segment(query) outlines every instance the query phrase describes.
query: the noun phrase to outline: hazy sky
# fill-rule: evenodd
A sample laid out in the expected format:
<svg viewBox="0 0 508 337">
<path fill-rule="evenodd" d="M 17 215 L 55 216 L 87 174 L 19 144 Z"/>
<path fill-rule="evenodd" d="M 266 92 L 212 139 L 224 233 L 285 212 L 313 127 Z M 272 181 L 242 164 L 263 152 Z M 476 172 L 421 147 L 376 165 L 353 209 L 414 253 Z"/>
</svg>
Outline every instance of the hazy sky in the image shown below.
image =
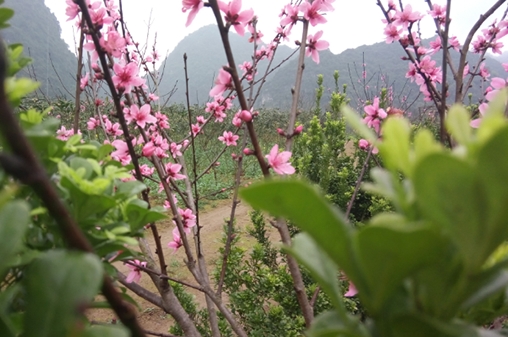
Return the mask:
<svg viewBox="0 0 508 337">
<path fill-rule="evenodd" d="M 203 8 L 189 28 L 184 26 L 188 13 L 182 13 L 181 0 L 123 0 L 123 4 L 125 20 L 135 40 L 144 44 L 150 26 L 149 42 L 151 47 L 154 40 L 154 33 L 157 32 L 157 49 L 162 56 L 169 52 L 187 35 L 205 25 L 213 23 L 213 14 L 209 8 Z M 330 42 L 330 48 L 333 53 L 339 53 L 346 49 L 379 42 L 384 40 L 382 14 L 375 0 L 335 0 L 335 11 L 327 13 L 327 23 L 311 29 L 310 34 L 320 29 L 324 30 L 323 38 Z M 452 20 L 451 33 L 458 35 L 461 43 L 464 39 L 468 30 L 484 11 L 485 12 L 496 0 L 454 0 L 451 8 Z M 243 8 L 253 8 L 259 19 L 258 26 L 267 39 L 274 36 L 276 27 L 279 21 L 278 13 L 289 0 L 243 0 Z M 45 0 L 46 5 L 51 9 L 61 23 L 63 37 L 68 44 L 74 45 L 73 33 L 75 29 L 71 23 L 66 21 L 64 0 Z M 404 4 L 412 4 L 414 10 L 427 13 L 428 8 L 425 0 L 404 0 Z M 428 18 L 422 26 L 425 38 L 434 35 L 433 23 Z M 292 45 L 300 32 L 294 29 Z M 435 3 L 444 4 L 446 0 L 434 0 Z M 496 16 L 498 18 L 503 14 L 499 11 Z"/>
</svg>

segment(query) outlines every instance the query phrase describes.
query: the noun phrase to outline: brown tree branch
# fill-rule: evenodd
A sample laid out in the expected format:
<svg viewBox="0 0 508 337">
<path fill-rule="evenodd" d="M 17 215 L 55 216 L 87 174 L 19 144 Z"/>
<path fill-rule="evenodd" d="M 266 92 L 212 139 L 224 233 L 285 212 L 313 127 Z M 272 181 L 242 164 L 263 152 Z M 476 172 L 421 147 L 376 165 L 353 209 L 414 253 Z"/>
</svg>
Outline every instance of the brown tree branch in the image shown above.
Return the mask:
<svg viewBox="0 0 508 337">
<path fill-rule="evenodd" d="M 249 110 L 249 109 L 237 70 L 229 40 L 228 31 L 224 25 L 218 5 L 217 0 L 209 0 L 210 7 L 212 8 L 219 30 L 226 55 L 229 66 L 229 70 L 231 75 L 240 105 L 242 110 Z M 269 176 L 269 170 L 261 149 L 252 121 L 246 122 L 246 123 L 249 134 L 254 151 L 254 152 L 264 176 Z"/>
<path fill-rule="evenodd" d="M 94 253 L 92 247 L 71 215 L 53 186 L 41 163 L 37 158 L 31 146 L 18 123 L 8 102 L 5 93 L 4 82 L 6 71 L 5 51 L 2 47 L 0 58 L 0 129 L 12 153 L 9 157 L 4 155 L 0 163 L 6 171 L 32 188 L 45 205 L 49 213 L 53 217 L 62 233 L 63 237 L 70 247 L 86 252 Z M 105 274 L 103 281 L 102 292 L 123 324 L 128 328 L 134 337 L 144 337 L 145 335 L 138 322 L 132 306 L 125 302 L 115 288 L 110 278 Z"/>
</svg>

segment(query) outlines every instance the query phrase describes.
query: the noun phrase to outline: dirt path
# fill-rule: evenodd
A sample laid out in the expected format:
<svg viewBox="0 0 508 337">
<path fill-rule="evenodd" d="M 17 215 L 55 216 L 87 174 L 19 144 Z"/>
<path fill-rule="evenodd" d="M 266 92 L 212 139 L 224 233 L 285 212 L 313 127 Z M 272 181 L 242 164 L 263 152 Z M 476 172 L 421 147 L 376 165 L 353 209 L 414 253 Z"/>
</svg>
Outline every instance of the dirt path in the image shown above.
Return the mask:
<svg viewBox="0 0 508 337">
<path fill-rule="evenodd" d="M 219 256 L 218 251 L 221 245 L 221 241 L 225 220 L 229 219 L 231 211 L 231 201 L 227 200 L 221 200 L 213 203 L 200 213 L 201 234 L 204 252 L 207 258 L 208 273 L 212 273 L 216 261 Z M 167 333 L 172 321 L 164 311 L 156 307 L 151 303 L 140 298 L 129 291 L 129 294 L 136 300 L 140 307 L 138 310 L 138 318 L 144 328 L 152 332 Z M 175 255 L 169 247 L 165 252 L 165 257 L 168 267 L 168 271 L 170 276 L 180 280 L 195 283 L 195 282 L 185 266 L 184 260 L 185 254 L 181 248 Z M 241 232 L 245 232 L 245 227 L 250 223 L 249 212 L 250 208 L 245 203 L 241 203 L 237 206 L 236 213 L 236 224 Z M 105 323 L 110 323 L 115 320 L 115 316 L 110 309 L 95 309 L 86 314 L 91 321 Z M 168 222 L 159 224 L 158 228 L 164 248 L 172 239 L 172 231 L 175 226 Z M 139 283 L 147 289 L 156 293 L 155 287 L 147 275 L 143 275 Z M 204 298 L 201 293 L 194 291 L 190 291 L 195 297 L 199 304 L 204 304 Z M 146 237 L 153 251 L 155 251 L 155 245 L 148 231 Z M 128 271 L 126 267 L 120 264 L 116 267 L 123 271 Z"/>
</svg>

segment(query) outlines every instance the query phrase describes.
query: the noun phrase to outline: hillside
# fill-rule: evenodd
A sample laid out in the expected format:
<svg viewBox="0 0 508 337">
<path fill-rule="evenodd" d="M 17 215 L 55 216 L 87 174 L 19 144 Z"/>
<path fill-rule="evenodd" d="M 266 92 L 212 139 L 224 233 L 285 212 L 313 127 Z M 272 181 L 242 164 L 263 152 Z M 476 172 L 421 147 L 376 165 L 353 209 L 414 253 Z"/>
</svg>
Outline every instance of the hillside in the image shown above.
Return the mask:
<svg viewBox="0 0 508 337">
<path fill-rule="evenodd" d="M 4 5 L 15 10 L 15 15 L 10 21 L 11 27 L 2 30 L 2 37 L 8 43 L 23 43 L 25 55 L 32 57 L 33 61 L 31 69 L 22 75 L 34 77 L 42 84 L 38 92 L 50 97 L 70 97 L 66 89 L 73 94 L 75 85 L 74 79 L 76 71 L 77 59 L 74 54 L 70 52 L 67 45 L 61 38 L 61 29 L 57 19 L 45 5 L 43 0 L 5 0 Z"/>
<path fill-rule="evenodd" d="M 379 92 L 379 88 L 383 87 L 385 83 L 393 87 L 394 91 L 398 96 L 394 97 L 394 104 L 400 106 L 405 105 L 402 101 L 405 95 L 409 104 L 418 97 L 419 91 L 418 87 L 406 79 L 405 75 L 408 69 L 408 62 L 400 59 L 405 54 L 399 44 L 380 43 L 346 50 L 336 56 L 327 50 L 320 53 L 321 61 L 319 65 L 307 59 L 303 82 L 302 101 L 312 101 L 315 91 L 317 74 L 324 74 L 324 85 L 326 89 L 323 101 L 327 101 L 326 93 L 331 91 L 335 86 L 333 78 L 334 71 L 338 70 L 341 76 L 339 80 L 340 84 L 346 84 L 352 100 L 351 104 L 354 105 L 360 99 L 371 98 Z M 276 73 L 273 80 L 266 87 L 263 96 L 268 105 L 272 100 L 281 102 L 281 97 L 284 97 L 283 103 L 289 105 L 290 96 L 284 93 L 280 88 L 290 88 L 293 84 L 295 78 L 284 75 L 292 72 L 288 70 L 296 68 L 296 60 L 292 60 Z M 498 61 L 488 58 L 485 62 L 493 77 L 500 76 L 506 72 Z M 476 90 L 471 91 L 475 97 L 479 97 L 483 94 L 478 81 L 473 86 Z M 363 64 L 365 64 L 367 88 L 365 91 L 362 78 Z M 478 59 L 474 55 L 470 55 L 470 62 L 473 66 Z M 439 66 L 441 63 L 441 53 L 434 58 Z M 452 56 L 457 63 L 459 57 L 458 53 L 452 52 Z M 450 87 L 450 93 L 454 90 L 454 85 Z"/>
<path fill-rule="evenodd" d="M 171 101 L 177 103 L 183 103 L 185 100 L 185 84 L 183 55 L 186 53 L 188 60 L 187 59 L 189 77 L 190 97 L 192 104 L 202 104 L 208 100 L 208 93 L 213 85 L 218 70 L 227 63 L 225 53 L 222 46 L 219 33 L 216 26 L 210 25 L 201 28 L 195 32 L 189 35 L 179 43 L 163 62 L 159 70 L 163 75 L 162 81 L 159 87 L 159 93 L 162 95 L 167 94 L 176 85 L 177 90 L 173 96 Z M 253 50 L 253 44 L 248 42 L 247 33 L 244 38 L 236 34 L 230 34 L 230 40 L 234 53 L 235 61 L 237 65 L 247 61 L 252 61 L 251 57 Z M 278 49 L 274 59 L 275 64 L 287 57 L 292 51 L 289 47 L 281 46 Z M 260 69 L 264 69 L 267 64 L 266 60 L 260 63 Z"/>
<path fill-rule="evenodd" d="M 324 74 L 325 93 L 322 102 L 327 103 L 331 92 L 335 87 L 333 76 L 334 71 L 338 70 L 340 74 L 339 85 L 346 84 L 353 106 L 361 99 L 370 98 L 379 94 L 379 89 L 384 86 L 392 86 L 397 95 L 394 99 L 394 104 L 404 108 L 416 99 L 419 106 L 423 102 L 418 99 L 419 93 L 418 86 L 404 78 L 408 68 L 408 62 L 400 59 L 405 54 L 399 44 L 380 43 L 353 48 L 336 55 L 327 50 L 320 52 L 320 64 L 315 64 L 310 58 L 306 58 L 301 102 L 302 108 L 309 108 L 314 102 L 317 74 Z M 212 26 L 207 26 L 186 37 L 168 57 L 165 62 L 165 74 L 160 87 L 160 94 L 167 93 L 177 83 L 177 92 L 172 98 L 172 102 L 183 103 L 185 99 L 185 91 L 183 71 L 183 54 L 187 52 L 189 68 L 191 103 L 204 103 L 208 98 L 208 92 L 212 86 L 217 70 L 226 62 L 217 30 Z M 279 68 L 269 77 L 258 101 L 258 105 L 286 109 L 291 105 L 291 89 L 294 84 L 297 59 L 294 57 Z M 235 34 L 231 34 L 236 63 L 240 63 L 244 60 L 250 60 L 251 46 Z M 493 77 L 501 76 L 505 73 L 500 63 L 492 58 L 487 58 L 486 64 Z M 475 82 L 473 96 L 480 97 L 483 89 Z M 365 63 L 366 77 L 366 90 L 362 79 L 363 65 Z M 281 54 L 288 55 L 292 50 L 285 46 Z M 476 63 L 475 55 L 471 55 L 471 65 Z M 441 64 L 440 54 L 434 59 Z M 458 53 L 452 52 L 452 57 L 458 58 Z M 449 90 L 454 90 L 453 85 Z"/>
</svg>

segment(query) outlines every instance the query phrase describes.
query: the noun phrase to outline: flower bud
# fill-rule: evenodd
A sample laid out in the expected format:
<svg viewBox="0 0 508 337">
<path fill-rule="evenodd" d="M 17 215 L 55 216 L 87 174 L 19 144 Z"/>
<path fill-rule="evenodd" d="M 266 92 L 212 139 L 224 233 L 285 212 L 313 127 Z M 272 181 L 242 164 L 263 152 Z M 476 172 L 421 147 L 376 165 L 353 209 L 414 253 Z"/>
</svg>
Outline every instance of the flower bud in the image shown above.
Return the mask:
<svg viewBox="0 0 508 337">
<path fill-rule="evenodd" d="M 365 150 L 370 146 L 368 145 L 370 145 L 368 141 L 364 139 L 360 139 L 358 145 L 360 149 Z"/>
<path fill-rule="evenodd" d="M 243 151 L 244 154 L 248 156 L 249 155 L 253 155 L 254 153 L 254 151 L 248 148 L 244 148 Z"/>
<path fill-rule="evenodd" d="M 296 127 L 294 131 L 294 135 L 297 135 L 302 133 L 303 129 L 303 125 L 300 125 Z"/>
<path fill-rule="evenodd" d="M 280 128 L 277 128 L 277 133 L 281 136 L 285 137 L 286 136 L 285 131 Z"/>
<path fill-rule="evenodd" d="M 252 120 L 252 114 L 248 111 L 246 110 L 242 110 L 239 117 L 242 121 L 247 122 L 253 121 Z"/>
</svg>

